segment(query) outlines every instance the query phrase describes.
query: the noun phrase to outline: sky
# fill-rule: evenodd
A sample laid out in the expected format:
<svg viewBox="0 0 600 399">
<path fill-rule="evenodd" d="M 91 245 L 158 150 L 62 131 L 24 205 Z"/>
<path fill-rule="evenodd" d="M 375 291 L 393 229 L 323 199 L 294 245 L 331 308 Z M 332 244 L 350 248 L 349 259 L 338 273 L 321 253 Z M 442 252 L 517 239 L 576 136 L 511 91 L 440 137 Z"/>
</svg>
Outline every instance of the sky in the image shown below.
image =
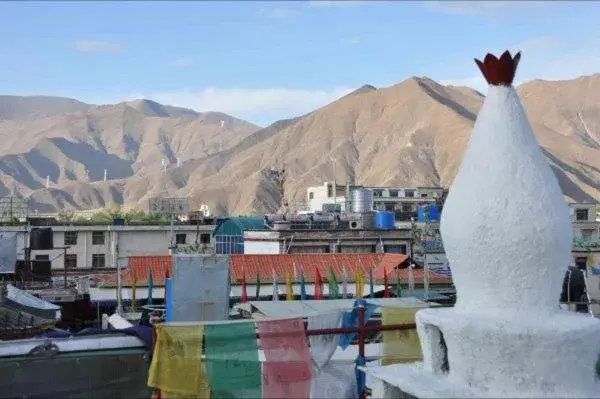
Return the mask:
<svg viewBox="0 0 600 399">
<path fill-rule="evenodd" d="M 478 2 L 431 1 L 424 2 L 336 1 L 315 1 L 255 2 L 251 1 L 147 2 L 87 1 L 83 2 L 7 2 L 0 2 L 0 94 L 64 96 L 95 104 L 115 103 L 140 98 L 147 98 L 166 104 L 186 107 L 201 111 L 221 111 L 263 126 L 280 119 L 294 117 L 324 105 L 365 84 L 386 88 L 412 76 L 426 76 L 444 84 L 468 85 L 485 93 L 485 82 L 472 59 L 484 57 L 487 52 L 522 51 L 522 58 L 517 75 L 517 83 L 534 79 L 569 79 L 600 71 L 600 2 L 542 2 L 492 1 Z"/>
</svg>

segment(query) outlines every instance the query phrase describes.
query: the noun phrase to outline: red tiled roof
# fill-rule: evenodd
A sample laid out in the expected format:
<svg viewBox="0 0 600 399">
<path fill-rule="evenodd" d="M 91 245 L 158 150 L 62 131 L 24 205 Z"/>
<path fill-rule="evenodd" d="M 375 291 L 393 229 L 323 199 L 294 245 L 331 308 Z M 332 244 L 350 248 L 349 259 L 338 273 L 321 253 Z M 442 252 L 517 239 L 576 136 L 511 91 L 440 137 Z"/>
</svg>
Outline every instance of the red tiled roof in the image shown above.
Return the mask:
<svg viewBox="0 0 600 399">
<path fill-rule="evenodd" d="M 388 272 L 388 277 L 390 284 L 394 283 L 396 278 L 395 268 L 407 259 L 407 255 L 397 254 L 372 253 L 332 254 L 308 253 L 304 254 L 276 254 L 254 255 L 230 255 L 231 280 L 233 284 L 240 284 L 245 273 L 247 284 L 252 284 L 256 282 L 257 273 L 263 283 L 271 283 L 274 269 L 278 282 L 284 283 L 288 271 L 295 282 L 299 281 L 300 275 L 303 271 L 307 283 L 313 282 L 317 268 L 323 280 L 327 280 L 329 268 L 333 270 L 338 280 L 341 281 L 344 266 L 347 273 L 349 282 L 355 281 L 355 269 L 360 266 L 367 284 L 369 277 L 369 269 L 373 269 L 373 276 L 375 281 L 382 282 L 384 267 Z M 122 272 L 122 279 L 124 287 L 131 285 L 134 270 L 138 286 L 147 285 L 148 274 L 151 269 L 155 286 L 164 286 L 165 270 L 171 271 L 171 256 L 136 256 L 129 258 L 129 267 Z M 430 272 L 430 281 L 434 283 L 449 281 L 446 277 Z M 102 286 L 114 286 L 117 282 L 114 274 L 104 279 Z M 418 269 L 414 271 L 415 282 L 421 281 L 423 277 L 423 271 Z M 407 269 L 400 269 L 399 273 L 403 282 L 407 282 L 408 274 Z M 294 266 L 297 274 L 294 277 Z"/>
</svg>

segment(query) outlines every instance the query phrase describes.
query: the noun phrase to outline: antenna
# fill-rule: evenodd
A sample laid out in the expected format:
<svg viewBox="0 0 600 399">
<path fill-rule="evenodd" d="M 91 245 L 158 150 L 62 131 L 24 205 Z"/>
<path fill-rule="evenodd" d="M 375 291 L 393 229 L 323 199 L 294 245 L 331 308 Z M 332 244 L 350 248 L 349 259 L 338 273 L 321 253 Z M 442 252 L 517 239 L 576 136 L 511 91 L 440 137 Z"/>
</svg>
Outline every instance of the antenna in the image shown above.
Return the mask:
<svg viewBox="0 0 600 399">
<path fill-rule="evenodd" d="M 107 169 L 104 169 L 104 175 L 103 179 L 106 183 L 107 179 Z"/>
<path fill-rule="evenodd" d="M 50 176 L 48 175 L 47 174 L 46 179 L 45 185 L 46 189 L 48 189 L 50 184 Z"/>
</svg>

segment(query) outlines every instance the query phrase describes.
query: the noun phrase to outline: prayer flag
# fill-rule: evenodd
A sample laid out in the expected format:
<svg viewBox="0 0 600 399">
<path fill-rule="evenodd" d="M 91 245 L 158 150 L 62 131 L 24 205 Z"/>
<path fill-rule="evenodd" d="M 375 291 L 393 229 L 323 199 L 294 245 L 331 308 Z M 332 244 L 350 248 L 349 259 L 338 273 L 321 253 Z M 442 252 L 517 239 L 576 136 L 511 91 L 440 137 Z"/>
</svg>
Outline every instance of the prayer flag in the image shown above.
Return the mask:
<svg viewBox="0 0 600 399">
<path fill-rule="evenodd" d="M 286 272 L 286 301 L 290 301 L 294 300 L 293 288 L 292 284 L 292 280 L 291 276 L 289 272 Z"/>
<path fill-rule="evenodd" d="M 247 288 L 246 281 L 245 268 L 243 268 L 242 283 L 241 302 L 241 303 L 245 303 L 248 301 Z"/>
<path fill-rule="evenodd" d="M 279 299 L 279 295 L 277 283 L 277 277 L 274 269 L 272 269 L 273 290 L 272 295 L 272 300 L 274 301 L 278 301 Z"/>
<path fill-rule="evenodd" d="M 374 298 L 374 284 L 373 279 L 372 268 L 369 268 L 369 275 L 370 293 L 370 298 Z"/>
<path fill-rule="evenodd" d="M 258 268 L 257 267 L 256 280 L 256 289 L 255 298 L 258 300 L 260 296 L 260 291 L 261 283 L 260 276 Z"/>
<path fill-rule="evenodd" d="M 388 285 L 388 278 L 387 271 L 384 266 L 384 298 L 390 298 L 390 293 Z"/>
<path fill-rule="evenodd" d="M 157 338 L 148 375 L 148 386 L 162 391 L 166 397 L 177 396 L 209 398 L 210 394 L 205 372 L 204 364 L 202 360 L 202 344 L 204 333 L 204 325 L 176 326 L 164 324 L 156 324 Z"/>
<path fill-rule="evenodd" d="M 315 268 L 315 278 L 314 285 L 315 283 L 314 294 L 315 300 L 321 300 L 323 297 L 323 292 L 322 281 L 320 273 L 318 269 L 319 268 Z"/>
<path fill-rule="evenodd" d="M 339 285 L 333 269 L 330 266 L 329 270 L 328 281 L 329 291 L 329 295 L 330 299 L 338 299 L 339 297 Z"/>
<path fill-rule="evenodd" d="M 362 272 L 360 266 L 357 266 L 355 270 L 355 280 L 356 294 L 356 298 L 363 298 L 364 286 L 364 282 Z"/>
<path fill-rule="evenodd" d="M 342 297 L 343 299 L 347 299 L 348 297 L 348 277 L 347 272 L 345 266 L 343 267 L 342 276 Z"/>
<path fill-rule="evenodd" d="M 306 300 L 307 296 L 306 290 L 306 286 L 304 273 L 302 270 L 301 273 L 300 277 L 301 283 L 300 292 L 301 300 Z"/>
<path fill-rule="evenodd" d="M 205 356 L 206 370 L 211 390 L 211 398 L 256 398 L 261 397 L 262 374 L 259 358 L 255 325 L 252 321 L 247 323 L 209 324 L 205 325 Z"/>
<path fill-rule="evenodd" d="M 302 319 L 286 319 L 278 320 L 261 321 L 257 323 L 260 340 L 265 359 L 263 366 L 263 385 L 262 397 L 266 399 L 275 398 L 308 398 L 310 394 L 311 378 L 311 364 L 304 326 Z"/>
<path fill-rule="evenodd" d="M 150 269 L 148 277 L 148 288 L 147 301 L 147 305 L 152 305 L 153 299 L 153 279 L 152 272 Z"/>
<path fill-rule="evenodd" d="M 402 290 L 400 274 L 400 271 L 397 267 L 396 272 L 396 296 L 398 297 L 402 297 Z"/>
</svg>

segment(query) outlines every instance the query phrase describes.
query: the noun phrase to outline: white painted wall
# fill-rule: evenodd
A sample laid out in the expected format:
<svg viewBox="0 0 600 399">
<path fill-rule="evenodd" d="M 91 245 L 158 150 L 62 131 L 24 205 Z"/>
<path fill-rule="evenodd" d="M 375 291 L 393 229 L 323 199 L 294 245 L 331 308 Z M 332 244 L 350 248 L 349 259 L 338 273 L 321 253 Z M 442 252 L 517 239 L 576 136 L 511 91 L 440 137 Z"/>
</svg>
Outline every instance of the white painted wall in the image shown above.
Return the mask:
<svg viewBox="0 0 600 399">
<path fill-rule="evenodd" d="M 279 242 L 275 241 L 248 241 L 244 240 L 244 254 L 278 254 L 282 253 L 280 247 Z"/>
</svg>

